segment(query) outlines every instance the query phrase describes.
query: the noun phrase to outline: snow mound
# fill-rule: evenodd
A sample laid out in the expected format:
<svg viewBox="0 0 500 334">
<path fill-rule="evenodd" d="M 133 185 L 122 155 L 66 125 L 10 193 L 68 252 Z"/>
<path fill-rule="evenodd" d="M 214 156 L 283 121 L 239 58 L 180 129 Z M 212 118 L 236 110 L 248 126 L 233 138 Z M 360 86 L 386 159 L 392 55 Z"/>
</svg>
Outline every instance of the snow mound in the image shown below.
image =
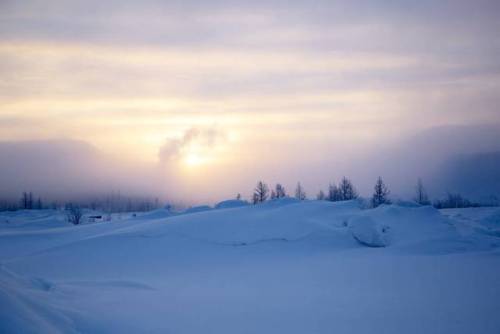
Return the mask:
<svg viewBox="0 0 500 334">
<path fill-rule="evenodd" d="M 279 207 L 286 205 L 301 203 L 301 201 L 295 198 L 291 197 L 282 197 L 284 198 L 279 198 L 270 200 L 262 203 L 256 204 L 259 205 L 257 206 L 270 208 Z"/>
<path fill-rule="evenodd" d="M 415 207 L 415 208 L 392 205 L 383 205 L 369 212 L 370 217 L 378 223 L 390 228 L 391 232 L 391 244 L 398 245 L 404 245 L 417 243 L 438 238 L 447 239 L 456 239 L 460 238 L 455 228 L 451 225 L 450 221 L 437 210 L 430 206 Z"/>
<path fill-rule="evenodd" d="M 168 218 L 168 224 L 158 224 L 158 222 L 147 223 L 121 230 L 120 234 L 147 236 L 161 236 L 174 235 L 193 240 L 226 245 L 247 245 L 269 240 L 296 240 L 317 232 L 328 230 L 328 222 L 333 215 L 337 215 L 336 210 L 332 210 L 332 203 L 311 201 L 303 202 L 293 200 L 279 200 L 259 205 L 249 205 L 231 210 L 231 215 L 225 210 L 212 210 L 199 213 L 195 215 L 179 215 Z M 331 214 L 324 214 L 329 210 Z"/>
<path fill-rule="evenodd" d="M 151 220 L 156 219 L 160 219 L 169 217 L 175 214 L 168 209 L 164 208 L 160 208 L 160 209 L 153 210 L 144 214 L 139 215 L 138 217 L 142 220 L 151 219 Z"/>
<path fill-rule="evenodd" d="M 363 245 L 370 247 L 384 247 L 389 244 L 387 235 L 388 227 L 382 226 L 374 221 L 374 220 L 367 216 L 358 216 L 351 219 L 348 224 L 351 233 L 354 239 Z"/>
<path fill-rule="evenodd" d="M 396 206 L 405 207 L 414 208 L 422 206 L 414 201 L 412 201 L 399 199 L 394 202 Z"/>
<path fill-rule="evenodd" d="M 201 212 L 212 210 L 212 207 L 211 207 L 207 205 L 200 205 L 202 206 L 197 206 L 191 207 L 182 212 L 183 214 L 187 214 Z"/>
<path fill-rule="evenodd" d="M 241 207 L 249 205 L 249 203 L 245 201 L 241 200 L 234 199 L 232 200 L 228 200 L 222 201 L 216 204 L 215 207 L 217 209 L 223 209 L 232 208 Z"/>
<path fill-rule="evenodd" d="M 500 319 L 496 316 L 499 305 L 500 253 L 500 238 L 479 233 L 473 228 L 456 229 L 462 222 L 430 207 L 381 206 L 375 209 L 363 209 L 363 201 L 299 201 L 287 198 L 258 205 L 248 205 L 226 210 L 212 210 L 188 214 L 175 214 L 163 209 L 140 215 L 133 219 L 113 220 L 104 224 L 42 228 L 32 229 L 28 224 L 38 224 L 22 212 L 4 216 L 26 222 L 24 227 L 14 229 L 0 225 L 0 258 L 5 267 L 0 267 L 0 333 L 236 333 L 240 332 L 265 333 L 278 324 L 277 333 L 331 333 L 334 327 L 338 333 L 499 333 Z M 496 224 L 496 210 L 455 211 L 470 217 L 465 227 L 479 225 L 485 218 Z M 388 313 L 397 321 L 386 322 Z M 357 321 L 361 310 L 363 321 Z"/>
</svg>

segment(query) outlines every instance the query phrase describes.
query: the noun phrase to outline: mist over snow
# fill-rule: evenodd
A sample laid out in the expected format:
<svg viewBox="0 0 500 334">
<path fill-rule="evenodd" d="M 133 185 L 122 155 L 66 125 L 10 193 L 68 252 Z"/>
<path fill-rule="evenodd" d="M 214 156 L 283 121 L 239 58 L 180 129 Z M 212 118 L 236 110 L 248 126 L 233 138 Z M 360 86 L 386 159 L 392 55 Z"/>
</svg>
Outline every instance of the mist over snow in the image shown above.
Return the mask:
<svg viewBox="0 0 500 334">
<path fill-rule="evenodd" d="M 220 163 L 211 168 L 207 167 L 201 175 L 194 170 L 192 174 L 182 169 L 183 153 L 190 152 L 197 155 L 193 159 L 204 159 L 205 154 L 227 140 L 227 135 L 218 128 L 189 129 L 179 138 L 168 139 L 160 149 L 158 161 L 149 163 L 122 159 L 99 151 L 96 147 L 81 141 L 66 140 L 6 142 L 0 143 L 0 178 L 2 185 L 0 196 L 4 198 L 16 198 L 25 190 L 33 191 L 49 199 L 62 199 L 117 192 L 133 195 L 157 196 L 165 200 L 182 202 L 188 205 L 199 203 L 213 203 L 225 198 L 234 198 L 238 192 L 248 199 L 256 182 L 261 179 L 271 184 L 281 182 L 292 193 L 298 181 L 302 182 L 309 197 L 313 198 L 320 189 L 326 191 L 329 183 L 338 181 L 344 175 L 350 177 L 362 195 L 370 196 L 377 176 L 383 176 L 394 195 L 409 199 L 413 197 L 416 180 L 422 178 L 431 196 L 435 198 L 444 196 L 447 191 L 460 192 L 475 199 L 486 198 L 491 195 L 500 194 L 500 172 L 498 154 L 500 150 L 500 127 L 483 125 L 432 128 L 410 137 L 399 138 L 392 142 L 372 143 L 368 145 L 347 145 L 340 150 L 337 143 L 332 143 L 332 148 L 319 153 L 308 147 L 294 149 L 289 156 L 281 156 L 278 151 L 274 158 L 267 159 L 257 155 L 238 163 Z M 240 147 L 241 153 L 245 152 L 246 147 Z M 195 160 L 194 164 L 204 162 Z"/>
<path fill-rule="evenodd" d="M 114 156 L 105 155 L 93 146 L 83 141 L 67 140 L 47 140 L 45 141 L 32 141 L 0 142 L 0 182 L 2 186 L 0 197 L 4 199 L 18 199 L 23 191 L 33 191 L 47 200 L 74 200 L 84 197 L 115 192 L 121 192 L 131 195 L 153 195 L 158 193 L 157 183 L 159 174 L 155 167 L 121 160 Z"/>
</svg>

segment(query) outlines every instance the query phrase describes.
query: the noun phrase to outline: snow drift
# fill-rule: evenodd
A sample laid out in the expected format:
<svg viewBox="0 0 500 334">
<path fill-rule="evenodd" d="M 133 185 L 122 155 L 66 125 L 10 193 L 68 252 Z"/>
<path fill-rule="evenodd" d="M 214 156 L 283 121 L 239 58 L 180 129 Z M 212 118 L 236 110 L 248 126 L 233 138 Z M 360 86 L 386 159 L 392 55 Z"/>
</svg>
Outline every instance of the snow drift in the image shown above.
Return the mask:
<svg viewBox="0 0 500 334">
<path fill-rule="evenodd" d="M 227 333 L 270 332 L 295 333 L 359 333 L 363 332 L 394 333 L 498 333 L 500 321 L 496 316 L 500 303 L 500 267 L 499 236 L 482 232 L 495 226 L 496 212 L 458 210 L 441 212 L 430 207 L 386 206 L 368 210 L 358 201 L 336 202 L 282 199 L 252 206 L 230 201 L 214 209 L 173 215 L 164 209 L 133 217 L 115 215 L 111 221 L 75 226 L 65 223 L 55 211 L 0 213 L 0 307 L 1 311 L 0 332 L 89 333 L 154 332 L 193 333 L 208 332 Z"/>
</svg>

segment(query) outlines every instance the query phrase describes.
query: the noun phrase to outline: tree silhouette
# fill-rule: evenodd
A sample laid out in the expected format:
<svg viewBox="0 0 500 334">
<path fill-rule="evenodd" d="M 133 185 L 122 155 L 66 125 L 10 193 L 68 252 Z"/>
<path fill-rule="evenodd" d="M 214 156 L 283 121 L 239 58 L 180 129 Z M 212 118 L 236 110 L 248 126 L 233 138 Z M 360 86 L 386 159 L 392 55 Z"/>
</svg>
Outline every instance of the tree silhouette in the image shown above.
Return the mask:
<svg viewBox="0 0 500 334">
<path fill-rule="evenodd" d="M 390 193 L 387 187 L 384 183 L 381 177 L 378 177 L 378 178 L 374 187 L 374 192 L 372 198 L 372 205 L 374 208 L 377 207 L 382 204 L 389 204 L 390 202 L 388 198 L 389 193 Z"/>
<path fill-rule="evenodd" d="M 300 182 L 298 182 L 295 192 L 295 195 L 296 199 L 301 200 L 301 201 L 306 199 L 306 194 Z"/>
<path fill-rule="evenodd" d="M 340 190 L 335 183 L 329 185 L 328 194 L 328 200 L 333 202 L 342 200 L 342 196 L 341 195 Z"/>
<path fill-rule="evenodd" d="M 341 200 L 350 200 L 355 199 L 359 196 L 351 181 L 344 176 L 341 181 L 338 187 L 339 188 Z"/>
<path fill-rule="evenodd" d="M 83 217 L 83 213 L 81 209 L 78 205 L 72 204 L 71 203 L 66 206 L 66 214 L 69 222 L 75 225 L 77 225 L 81 223 Z"/>
<path fill-rule="evenodd" d="M 263 182 L 259 181 L 254 191 L 253 198 L 254 205 L 255 204 L 260 203 L 266 201 L 268 197 L 269 189 L 267 185 Z"/>
<path fill-rule="evenodd" d="M 284 187 L 279 183 L 275 186 L 276 199 L 277 198 L 281 198 L 286 197 L 286 192 Z"/>
<path fill-rule="evenodd" d="M 429 205 L 430 203 L 427 193 L 425 189 L 422 181 L 420 177 L 417 182 L 416 189 L 416 194 L 415 201 L 421 205 Z"/>
<path fill-rule="evenodd" d="M 316 197 L 318 201 L 319 200 L 325 200 L 326 198 L 326 196 L 324 192 L 322 191 L 324 190 L 320 190 Z"/>
<path fill-rule="evenodd" d="M 272 190 L 271 191 L 270 199 L 273 200 L 277 198 L 277 195 L 274 189 Z"/>
</svg>

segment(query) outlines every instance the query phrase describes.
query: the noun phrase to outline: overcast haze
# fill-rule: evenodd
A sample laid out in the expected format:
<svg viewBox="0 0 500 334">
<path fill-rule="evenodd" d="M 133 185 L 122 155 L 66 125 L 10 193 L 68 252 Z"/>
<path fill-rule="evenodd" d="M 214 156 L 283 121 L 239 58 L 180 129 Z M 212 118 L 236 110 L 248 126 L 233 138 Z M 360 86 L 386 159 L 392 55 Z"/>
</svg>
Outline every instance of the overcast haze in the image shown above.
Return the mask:
<svg viewBox="0 0 500 334">
<path fill-rule="evenodd" d="M 110 1 L 0 1 L 0 176 L 2 197 L 17 196 L 24 190 L 35 190 L 43 195 L 56 197 L 112 191 L 158 196 L 193 203 L 231 197 L 240 192 L 247 198 L 257 180 L 285 183 L 289 191 L 300 179 L 310 197 L 343 175 L 350 176 L 363 194 L 368 194 L 377 175 L 385 176 L 394 193 L 409 197 L 417 176 L 433 182 L 459 153 L 482 165 L 476 153 L 491 153 L 495 162 L 483 186 L 465 189 L 477 196 L 499 192 L 498 169 L 500 146 L 500 3 L 496 1 L 212 1 Z M 434 197 L 457 187 L 444 182 L 434 185 Z"/>
</svg>

